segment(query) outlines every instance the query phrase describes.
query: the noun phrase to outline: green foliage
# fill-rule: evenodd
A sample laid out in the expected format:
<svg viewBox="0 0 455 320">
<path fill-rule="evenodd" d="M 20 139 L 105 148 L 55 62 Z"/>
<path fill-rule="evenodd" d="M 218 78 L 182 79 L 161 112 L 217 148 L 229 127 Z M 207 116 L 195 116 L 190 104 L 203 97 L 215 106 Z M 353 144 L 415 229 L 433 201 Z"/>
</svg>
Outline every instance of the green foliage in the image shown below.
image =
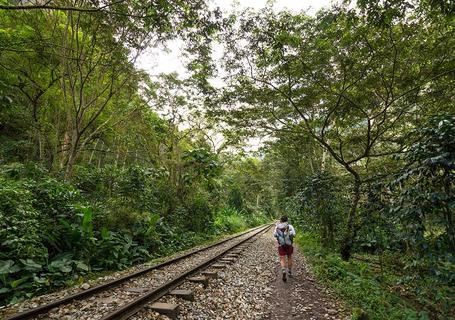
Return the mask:
<svg viewBox="0 0 455 320">
<path fill-rule="evenodd" d="M 162 194 L 169 185 L 166 181 L 167 175 L 161 170 L 136 166 L 123 169 L 108 166 L 101 168 L 76 167 L 74 185 L 57 180 L 39 166 L 31 164 L 11 164 L 0 167 L 0 249 L 1 304 L 14 303 L 28 297 L 81 281 L 95 271 L 108 270 L 119 270 L 155 257 L 171 254 L 210 240 L 217 234 L 237 232 L 264 222 L 266 216 L 241 213 L 228 209 L 218 211 L 214 218 L 214 202 L 210 192 L 200 187 L 187 193 L 182 204 L 165 217 Z"/>
<path fill-rule="evenodd" d="M 368 319 L 373 320 L 378 319 L 428 319 L 432 318 L 445 319 L 454 319 L 453 308 L 453 302 L 448 299 L 448 291 L 440 296 L 446 296 L 445 300 L 424 301 L 424 297 L 430 300 L 432 296 L 424 291 L 413 293 L 412 288 L 401 283 L 401 274 L 394 269 L 397 257 L 394 258 L 391 264 L 386 264 L 381 268 L 370 260 L 352 260 L 348 262 L 342 260 L 339 256 L 324 249 L 320 246 L 317 234 L 311 233 L 298 234 L 296 241 L 305 253 L 312 265 L 316 276 L 343 298 L 346 303 L 352 308 L 352 319 Z M 437 284 L 437 290 L 442 293 L 442 290 L 450 290 L 450 285 Z M 427 288 L 436 283 L 418 283 Z"/>
<path fill-rule="evenodd" d="M 2 167 L 0 178 L 0 219 L 1 223 L 0 240 L 0 252 L 2 289 L 2 305 L 7 301 L 13 303 L 26 297 L 72 283 L 92 270 L 110 269 L 115 270 L 146 260 L 151 256 L 146 249 L 133 240 L 132 235 L 124 233 L 112 233 L 106 230 L 95 230 L 93 222 L 95 218 L 93 210 L 84 204 L 80 192 L 70 185 L 51 178 L 40 169 L 32 166 L 11 165 Z"/>
<path fill-rule="evenodd" d="M 200 149 L 196 149 L 185 151 L 182 156 L 182 160 L 184 160 L 184 165 L 190 168 L 192 172 L 189 172 L 185 178 L 187 180 L 192 179 L 196 179 L 200 177 L 207 179 L 215 177 L 220 174 L 220 167 L 218 163 L 216 155 L 205 149 L 201 148 Z"/>
<path fill-rule="evenodd" d="M 247 227 L 247 223 L 244 216 L 241 215 L 235 208 L 225 207 L 217 212 L 214 221 L 214 227 L 218 232 L 222 233 L 226 232 L 230 233 L 244 231 Z"/>
<path fill-rule="evenodd" d="M 294 209 L 293 219 L 308 230 L 315 229 L 319 229 L 319 233 L 321 237 L 322 244 L 327 247 L 334 247 L 336 238 L 341 234 L 343 213 L 348 208 L 348 204 L 344 200 L 341 185 L 336 176 L 333 175 L 328 172 L 317 172 L 312 175 L 306 177 L 302 182 L 302 186 L 292 200 L 298 205 Z"/>
<path fill-rule="evenodd" d="M 269 215 L 265 212 L 256 210 L 252 212 L 247 214 L 244 214 L 247 224 L 250 227 L 254 227 L 260 225 L 267 224 L 265 223 L 270 223 L 271 219 L 270 215 Z"/>
<path fill-rule="evenodd" d="M 241 210 L 243 207 L 243 201 L 242 194 L 239 188 L 235 188 L 230 191 L 229 196 L 228 203 L 229 205 L 237 210 Z"/>
<path fill-rule="evenodd" d="M 40 257 L 41 259 L 47 257 L 47 251 L 40 241 L 41 235 L 40 224 L 39 222 L 41 218 L 39 212 L 33 205 L 34 200 L 33 195 L 22 182 L 14 181 L 0 177 L 0 259 L 12 257 L 19 259 L 23 259 Z"/>
<path fill-rule="evenodd" d="M 420 137 L 419 142 L 411 146 L 408 152 L 403 156 L 403 160 L 407 162 L 406 168 L 399 173 L 391 185 L 395 193 L 392 199 L 391 211 L 403 221 L 402 239 L 410 245 L 421 258 L 433 260 L 440 258 L 446 261 L 455 262 L 455 227 L 454 223 L 455 211 L 455 144 L 455 118 L 451 116 L 440 116 L 431 119 L 426 126 L 422 126 L 416 132 Z"/>
</svg>

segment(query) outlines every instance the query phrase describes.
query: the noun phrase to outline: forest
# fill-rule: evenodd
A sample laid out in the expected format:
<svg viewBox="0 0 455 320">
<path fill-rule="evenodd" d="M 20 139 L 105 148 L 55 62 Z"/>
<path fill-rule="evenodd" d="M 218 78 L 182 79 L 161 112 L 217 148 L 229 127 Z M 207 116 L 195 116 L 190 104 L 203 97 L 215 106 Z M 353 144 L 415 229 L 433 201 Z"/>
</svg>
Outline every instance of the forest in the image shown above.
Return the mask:
<svg viewBox="0 0 455 320">
<path fill-rule="evenodd" d="M 287 214 L 298 231 L 298 243 L 319 278 L 342 297 L 352 309 L 352 319 L 455 319 L 455 5 L 447 0 L 365 0 L 337 2 L 315 13 L 273 10 L 271 4 L 260 10 L 236 10 L 229 14 L 203 0 L 101 1 L 73 0 L 30 1 L 0 1 L 0 307 L 16 303 L 28 298 L 76 284 L 96 275 L 123 269 L 274 220 Z M 184 43 L 186 77 L 176 73 L 152 75 L 137 67 L 137 59 L 149 48 L 156 48 L 177 40 Z M 223 57 L 215 59 L 214 47 L 223 47 Z M 249 144 L 260 139 L 262 143 L 254 152 Z"/>
</svg>

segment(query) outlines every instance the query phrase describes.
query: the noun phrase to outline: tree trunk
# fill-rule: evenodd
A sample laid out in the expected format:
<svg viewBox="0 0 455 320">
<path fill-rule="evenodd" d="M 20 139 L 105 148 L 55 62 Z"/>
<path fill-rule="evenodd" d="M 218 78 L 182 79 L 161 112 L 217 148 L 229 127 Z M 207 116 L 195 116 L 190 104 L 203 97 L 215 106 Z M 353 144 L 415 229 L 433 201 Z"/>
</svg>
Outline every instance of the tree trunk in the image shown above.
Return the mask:
<svg viewBox="0 0 455 320">
<path fill-rule="evenodd" d="M 71 149 L 68 155 L 68 160 L 66 166 L 64 181 L 69 181 L 71 178 L 73 169 L 77 155 L 77 151 L 75 146 L 71 146 Z"/>
<path fill-rule="evenodd" d="M 332 248 L 334 247 L 334 226 L 332 217 L 328 217 L 328 223 L 327 227 L 328 241 L 329 247 Z"/>
<path fill-rule="evenodd" d="M 77 157 L 79 148 L 79 138 L 80 138 L 76 130 L 73 130 L 71 140 L 70 149 L 69 149 L 64 178 L 65 181 L 69 181 L 71 178 L 75 161 Z"/>
<path fill-rule="evenodd" d="M 115 163 L 115 167 L 118 167 L 118 163 L 120 155 L 120 149 L 118 146 L 117 149 Z"/>
<path fill-rule="evenodd" d="M 101 159 L 103 158 L 104 154 L 103 155 L 104 147 L 104 141 L 100 141 L 102 142 L 101 150 L 100 154 L 98 158 L 98 169 L 100 169 L 101 165 Z"/>
<path fill-rule="evenodd" d="M 449 206 L 449 202 L 447 201 L 446 200 L 444 213 L 446 222 L 446 230 L 448 237 L 449 247 L 451 248 L 451 252 L 455 252 L 455 231 L 452 214 L 453 214 L 452 211 Z M 450 173 L 448 169 L 444 169 L 444 191 L 446 195 L 450 195 L 451 191 L 451 184 Z"/>
<path fill-rule="evenodd" d="M 44 149 L 42 140 L 42 136 L 40 128 L 39 129 L 38 124 L 36 124 L 37 128 L 36 129 L 36 134 L 38 145 L 38 154 L 39 162 L 42 163 L 44 162 Z"/>
<path fill-rule="evenodd" d="M 89 165 L 90 167 L 93 157 L 93 156 L 99 142 L 99 140 L 97 139 L 93 150 L 92 150 L 89 160 Z"/>
<path fill-rule="evenodd" d="M 361 182 L 360 177 L 356 174 L 354 182 L 354 187 L 352 201 L 348 216 L 346 234 L 341 244 L 340 252 L 342 259 L 346 261 L 350 259 L 353 245 L 357 230 L 354 226 L 355 220 L 357 213 L 358 204 L 360 199 L 360 192 Z"/>
<path fill-rule="evenodd" d="M 321 167 L 321 171 L 324 172 L 326 168 L 327 154 L 327 152 L 325 148 L 322 148 L 322 152 Z"/>
</svg>

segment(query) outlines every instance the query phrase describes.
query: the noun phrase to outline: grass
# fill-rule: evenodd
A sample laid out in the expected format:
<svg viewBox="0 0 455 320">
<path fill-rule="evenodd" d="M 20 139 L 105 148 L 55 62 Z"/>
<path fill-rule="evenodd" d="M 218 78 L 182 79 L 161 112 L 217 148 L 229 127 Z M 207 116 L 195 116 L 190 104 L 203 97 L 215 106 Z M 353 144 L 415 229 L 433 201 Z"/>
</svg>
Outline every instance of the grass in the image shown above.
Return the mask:
<svg viewBox="0 0 455 320">
<path fill-rule="evenodd" d="M 363 255 L 360 260 L 352 259 L 347 262 L 342 260 L 338 254 L 323 249 L 314 235 L 305 233 L 297 237 L 296 241 L 310 262 L 317 278 L 336 293 L 345 303 L 347 307 L 351 309 L 351 319 L 356 320 L 380 320 L 385 319 L 398 320 L 455 319 L 449 307 L 439 305 L 437 301 L 431 301 L 421 294 L 429 293 L 432 289 L 447 294 L 447 288 L 434 288 L 427 278 L 417 285 L 420 286 L 420 295 L 415 295 L 415 289 L 403 284 L 403 271 L 398 270 L 395 266 L 391 264 L 380 267 L 375 256 Z M 442 303 L 446 303 L 451 300 L 445 296 Z"/>
</svg>

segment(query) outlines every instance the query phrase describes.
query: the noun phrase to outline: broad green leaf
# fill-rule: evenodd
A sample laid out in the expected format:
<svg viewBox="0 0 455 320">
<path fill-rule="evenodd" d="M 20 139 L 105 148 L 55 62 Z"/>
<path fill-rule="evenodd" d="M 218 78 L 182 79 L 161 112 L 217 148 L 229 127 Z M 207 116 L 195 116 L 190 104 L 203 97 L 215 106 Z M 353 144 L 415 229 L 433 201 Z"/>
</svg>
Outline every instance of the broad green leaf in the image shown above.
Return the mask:
<svg viewBox="0 0 455 320">
<path fill-rule="evenodd" d="M 10 284 L 13 289 L 24 283 L 31 278 L 28 276 L 27 276 L 23 277 L 23 278 L 12 281 L 11 284 Z"/>
</svg>

